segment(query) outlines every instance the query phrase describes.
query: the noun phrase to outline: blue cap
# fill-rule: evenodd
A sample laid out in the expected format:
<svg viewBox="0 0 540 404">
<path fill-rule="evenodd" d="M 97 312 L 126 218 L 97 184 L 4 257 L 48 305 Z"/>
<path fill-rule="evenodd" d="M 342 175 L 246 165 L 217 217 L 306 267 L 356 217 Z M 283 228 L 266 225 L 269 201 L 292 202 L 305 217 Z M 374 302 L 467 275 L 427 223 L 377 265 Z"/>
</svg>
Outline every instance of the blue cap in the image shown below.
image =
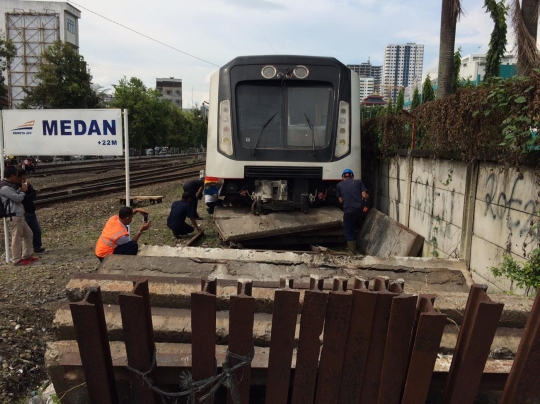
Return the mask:
<svg viewBox="0 0 540 404">
<path fill-rule="evenodd" d="M 342 176 L 348 177 L 350 176 L 354 176 L 354 174 L 352 170 L 350 169 L 345 169 L 342 174 Z"/>
</svg>

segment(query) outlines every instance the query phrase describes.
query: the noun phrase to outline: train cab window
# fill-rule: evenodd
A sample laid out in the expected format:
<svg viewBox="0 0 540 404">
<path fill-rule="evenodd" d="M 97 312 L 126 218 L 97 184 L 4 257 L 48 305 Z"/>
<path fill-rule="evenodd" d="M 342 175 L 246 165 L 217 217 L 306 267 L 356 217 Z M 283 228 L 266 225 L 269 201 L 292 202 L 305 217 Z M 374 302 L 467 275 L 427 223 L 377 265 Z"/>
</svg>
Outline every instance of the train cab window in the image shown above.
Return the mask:
<svg viewBox="0 0 540 404">
<path fill-rule="evenodd" d="M 329 106 L 331 101 L 332 92 L 331 88 L 325 87 L 299 87 L 295 88 L 289 88 L 288 95 L 288 104 L 287 147 L 294 147 L 317 148 L 326 147 L 330 139 L 330 132 L 328 129 Z"/>
<path fill-rule="evenodd" d="M 243 147 L 252 149 L 256 147 L 261 149 L 270 148 L 278 148 L 282 147 L 282 127 L 281 120 L 282 100 L 280 87 L 276 86 L 258 85 L 246 85 L 242 84 L 237 87 L 237 118 L 240 141 Z"/>
<path fill-rule="evenodd" d="M 248 82 L 239 84 L 236 88 L 236 119 L 238 126 L 238 134 L 240 143 L 244 148 L 257 149 L 300 149 L 323 148 L 329 145 L 331 131 L 331 111 L 333 92 L 331 85 L 326 83 L 309 84 L 304 82 L 299 85 L 281 85 L 281 82 L 265 83 Z"/>
</svg>

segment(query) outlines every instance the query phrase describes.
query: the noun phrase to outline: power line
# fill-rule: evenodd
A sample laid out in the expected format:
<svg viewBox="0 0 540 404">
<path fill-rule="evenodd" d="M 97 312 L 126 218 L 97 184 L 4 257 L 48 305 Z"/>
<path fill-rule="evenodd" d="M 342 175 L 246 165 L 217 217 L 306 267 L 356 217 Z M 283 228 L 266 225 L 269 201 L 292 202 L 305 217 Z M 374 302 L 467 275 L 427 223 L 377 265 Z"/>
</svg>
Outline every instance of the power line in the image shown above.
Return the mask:
<svg viewBox="0 0 540 404">
<path fill-rule="evenodd" d="M 165 43 L 155 39 L 135 30 L 124 25 L 104 16 L 70 0 L 69 2 L 83 9 L 100 17 L 124 28 L 137 34 L 160 44 L 176 51 L 183 54 L 196 59 L 217 67 L 221 67 L 220 66 L 211 62 L 198 57 L 188 53 L 169 45 Z"/>
</svg>

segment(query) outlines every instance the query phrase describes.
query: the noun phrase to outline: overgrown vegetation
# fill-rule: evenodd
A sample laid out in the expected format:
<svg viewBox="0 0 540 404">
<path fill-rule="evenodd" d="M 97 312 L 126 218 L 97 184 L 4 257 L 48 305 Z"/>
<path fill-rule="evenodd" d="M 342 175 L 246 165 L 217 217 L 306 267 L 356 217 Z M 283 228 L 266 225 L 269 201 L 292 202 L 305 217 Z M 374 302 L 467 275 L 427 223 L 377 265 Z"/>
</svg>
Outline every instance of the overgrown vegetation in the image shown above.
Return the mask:
<svg viewBox="0 0 540 404">
<path fill-rule="evenodd" d="M 486 12 L 489 12 L 494 23 L 494 27 L 490 38 L 489 49 L 486 58 L 486 65 L 484 78 L 485 80 L 491 77 L 498 77 L 500 69 L 500 61 L 506 51 L 507 37 L 507 27 L 506 18 L 509 7 L 505 4 L 504 0 L 498 2 L 495 0 L 485 0 Z"/>
<path fill-rule="evenodd" d="M 476 87 L 463 87 L 458 89 L 455 94 L 433 101 L 427 101 L 433 93 L 428 78 L 425 83 L 422 104 L 412 110 L 410 116 L 388 115 L 378 117 L 365 122 L 362 129 L 363 145 L 372 153 L 384 158 L 394 153 L 398 149 L 407 149 L 410 145 L 412 133 L 411 120 L 416 120 L 417 125 L 416 142 L 417 148 L 432 150 L 434 156 L 450 152 L 458 152 L 465 161 L 472 161 L 482 158 L 486 151 L 496 151 L 501 161 L 510 158 L 519 163 L 525 154 L 540 145 L 540 137 L 534 138 L 531 134 L 531 128 L 538 128 L 540 119 L 540 69 L 536 69 L 530 77 L 517 76 L 507 79 L 495 77 Z"/>
<path fill-rule="evenodd" d="M 526 262 L 521 263 L 516 260 L 509 254 L 504 255 L 503 260 L 497 267 L 491 267 L 490 269 L 495 277 L 505 277 L 512 281 L 519 288 L 525 288 L 526 296 L 531 293 L 535 294 L 540 286 L 540 248 L 536 248 L 532 252 Z"/>
</svg>

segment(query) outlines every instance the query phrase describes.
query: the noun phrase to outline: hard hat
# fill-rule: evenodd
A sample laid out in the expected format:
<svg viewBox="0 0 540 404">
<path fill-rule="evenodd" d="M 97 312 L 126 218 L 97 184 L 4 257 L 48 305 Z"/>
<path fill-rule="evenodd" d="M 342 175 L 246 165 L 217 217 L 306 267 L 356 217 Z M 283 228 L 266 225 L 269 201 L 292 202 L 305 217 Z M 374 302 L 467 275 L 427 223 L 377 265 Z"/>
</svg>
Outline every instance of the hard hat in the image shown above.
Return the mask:
<svg viewBox="0 0 540 404">
<path fill-rule="evenodd" d="M 354 174 L 352 170 L 350 169 L 345 169 L 342 174 L 342 176 L 348 177 L 350 176 L 354 176 Z"/>
</svg>

